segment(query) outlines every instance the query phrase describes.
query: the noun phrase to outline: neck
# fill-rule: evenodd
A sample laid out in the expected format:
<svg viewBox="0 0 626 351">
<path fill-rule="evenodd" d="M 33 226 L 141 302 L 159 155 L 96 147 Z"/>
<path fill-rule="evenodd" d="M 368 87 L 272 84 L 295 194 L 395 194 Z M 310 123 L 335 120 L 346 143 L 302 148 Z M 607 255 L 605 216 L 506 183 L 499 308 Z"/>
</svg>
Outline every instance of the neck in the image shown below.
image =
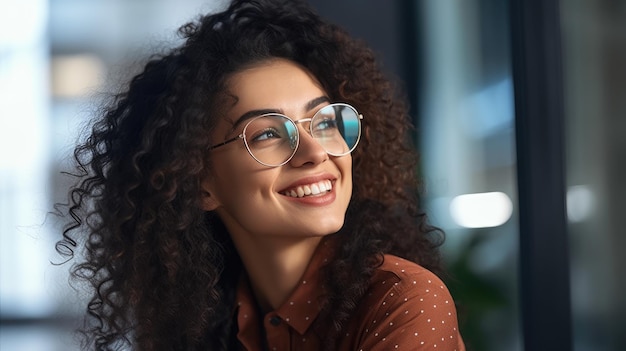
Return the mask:
<svg viewBox="0 0 626 351">
<path fill-rule="evenodd" d="M 243 238 L 232 237 L 241 258 L 250 280 L 251 286 L 261 310 L 265 313 L 276 309 L 284 303 L 299 282 L 311 259 L 316 248 L 321 241 L 321 237 L 298 238 L 272 237 L 254 238 L 249 237 Z"/>
</svg>

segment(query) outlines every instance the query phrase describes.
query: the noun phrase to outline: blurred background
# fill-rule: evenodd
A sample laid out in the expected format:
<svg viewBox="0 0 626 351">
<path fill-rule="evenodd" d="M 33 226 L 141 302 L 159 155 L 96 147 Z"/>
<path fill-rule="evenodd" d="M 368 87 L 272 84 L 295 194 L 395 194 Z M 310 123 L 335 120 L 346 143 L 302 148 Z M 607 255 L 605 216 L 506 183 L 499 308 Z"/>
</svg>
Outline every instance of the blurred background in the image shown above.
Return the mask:
<svg viewBox="0 0 626 351">
<path fill-rule="evenodd" d="M 446 231 L 448 237 L 443 249 L 450 274 L 449 285 L 459 305 L 461 330 L 470 351 L 533 350 L 528 326 L 558 316 L 552 340 L 541 340 L 553 350 L 620 350 L 626 343 L 626 275 L 622 270 L 626 265 L 626 206 L 622 200 L 626 194 L 626 97 L 626 0 L 568 0 L 539 2 L 558 8 L 552 28 L 537 20 L 537 32 L 556 39 L 547 49 L 542 35 L 529 39 L 525 51 L 560 52 L 560 56 L 548 57 L 561 71 L 556 89 L 560 94 L 546 96 L 546 104 L 553 104 L 562 115 L 545 117 L 558 119 L 558 130 L 531 130 L 531 142 L 546 148 L 546 153 L 560 156 L 551 162 L 564 167 L 555 198 L 565 214 L 556 206 L 546 228 L 563 228 L 532 234 L 520 215 L 527 208 L 541 208 L 544 198 L 520 201 L 519 192 L 528 182 L 518 161 L 524 153 L 516 139 L 523 106 L 521 76 L 513 74 L 519 62 L 517 44 L 520 22 L 515 22 L 514 0 L 343 0 L 309 0 L 321 14 L 371 44 L 387 71 L 407 93 L 416 126 L 415 142 L 421 154 L 425 193 L 423 201 L 433 223 Z M 54 249 L 62 223 L 49 213 L 55 202 L 64 201 L 68 183 L 60 172 L 70 168 L 71 152 L 82 128 L 96 110 L 100 93 L 114 91 L 128 79 L 151 53 L 179 44 L 175 29 L 200 14 L 223 8 L 228 0 L 91 0 L 1 0 L 0 5 L 0 350 L 48 351 L 79 350 L 72 330 L 81 322 L 85 299 L 79 287 L 68 284 L 68 265 L 52 265 L 60 260 Z M 535 301 L 535 277 L 545 275 L 545 292 L 556 297 L 554 306 L 565 303 L 566 311 Z M 528 240 L 541 249 L 542 239 L 555 248 L 553 262 L 524 248 Z M 551 272 L 565 272 L 562 276 L 550 278 Z M 551 191 L 545 197 L 555 200 Z"/>
</svg>

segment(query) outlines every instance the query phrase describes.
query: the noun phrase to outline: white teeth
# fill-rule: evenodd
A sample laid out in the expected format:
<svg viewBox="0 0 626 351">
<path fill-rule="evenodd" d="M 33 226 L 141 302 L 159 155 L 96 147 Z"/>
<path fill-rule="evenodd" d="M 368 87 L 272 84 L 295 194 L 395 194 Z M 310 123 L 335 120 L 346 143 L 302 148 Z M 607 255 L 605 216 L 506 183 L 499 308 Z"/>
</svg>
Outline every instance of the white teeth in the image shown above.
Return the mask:
<svg viewBox="0 0 626 351">
<path fill-rule="evenodd" d="M 317 184 L 312 184 L 311 187 L 311 191 L 313 195 L 316 195 L 321 193 L 320 189 Z"/>
<path fill-rule="evenodd" d="M 310 195 L 316 195 L 332 190 L 332 182 L 329 180 L 324 180 L 319 182 L 301 186 L 289 190 L 284 192 L 284 195 L 291 197 L 297 197 L 299 198 Z"/>
</svg>

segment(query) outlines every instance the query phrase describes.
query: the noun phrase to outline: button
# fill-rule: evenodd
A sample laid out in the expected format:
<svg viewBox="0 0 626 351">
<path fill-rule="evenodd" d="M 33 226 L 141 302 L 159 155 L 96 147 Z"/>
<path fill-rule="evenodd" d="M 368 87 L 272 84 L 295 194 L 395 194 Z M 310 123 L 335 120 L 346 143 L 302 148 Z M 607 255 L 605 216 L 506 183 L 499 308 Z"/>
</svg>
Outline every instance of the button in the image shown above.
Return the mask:
<svg viewBox="0 0 626 351">
<path fill-rule="evenodd" d="M 281 319 L 280 317 L 276 316 L 272 316 L 269 321 L 271 325 L 276 326 L 280 325 L 282 320 Z"/>
</svg>

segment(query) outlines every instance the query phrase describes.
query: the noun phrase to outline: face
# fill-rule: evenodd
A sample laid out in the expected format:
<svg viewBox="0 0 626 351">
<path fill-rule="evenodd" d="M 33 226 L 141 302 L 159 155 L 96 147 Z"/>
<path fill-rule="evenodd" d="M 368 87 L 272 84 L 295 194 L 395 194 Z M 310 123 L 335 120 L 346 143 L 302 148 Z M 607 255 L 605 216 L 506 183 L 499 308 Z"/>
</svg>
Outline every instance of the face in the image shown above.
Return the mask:
<svg viewBox="0 0 626 351">
<path fill-rule="evenodd" d="M 211 173 L 203 183 L 205 193 L 204 204 L 205 210 L 216 210 L 232 236 L 257 236 L 310 237 L 327 235 L 338 231 L 342 226 L 352 191 L 352 162 L 350 154 L 338 157 L 329 156 L 317 141 L 309 135 L 307 122 L 299 124 L 300 144 L 293 158 L 284 165 L 277 167 L 267 167 L 254 160 L 247 151 L 242 139 L 210 151 L 212 160 Z M 227 112 L 226 120 L 219 122 L 213 137 L 216 142 L 228 139 L 241 133 L 249 117 L 272 111 L 288 116 L 295 121 L 305 118 L 310 118 L 321 108 L 331 103 L 318 81 L 303 68 L 287 60 L 275 59 L 244 70 L 232 76 L 228 85 L 229 93 L 237 97 L 237 101 Z M 314 194 L 298 197 L 308 188 L 313 189 Z"/>
</svg>

